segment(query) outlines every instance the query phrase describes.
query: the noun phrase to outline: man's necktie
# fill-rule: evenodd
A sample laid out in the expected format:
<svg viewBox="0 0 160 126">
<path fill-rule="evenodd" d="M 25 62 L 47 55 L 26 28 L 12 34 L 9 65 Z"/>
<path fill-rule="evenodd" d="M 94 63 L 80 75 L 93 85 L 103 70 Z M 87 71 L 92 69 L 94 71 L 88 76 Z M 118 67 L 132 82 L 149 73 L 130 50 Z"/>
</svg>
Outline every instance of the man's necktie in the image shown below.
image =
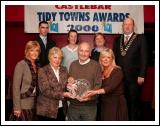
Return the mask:
<svg viewBox="0 0 160 126">
<path fill-rule="evenodd" d="M 125 38 L 124 45 L 126 45 L 128 43 L 129 37 L 130 36 L 126 36 Z"/>
<path fill-rule="evenodd" d="M 43 42 L 45 46 L 46 49 L 47 42 L 47 38 L 43 38 Z"/>
</svg>

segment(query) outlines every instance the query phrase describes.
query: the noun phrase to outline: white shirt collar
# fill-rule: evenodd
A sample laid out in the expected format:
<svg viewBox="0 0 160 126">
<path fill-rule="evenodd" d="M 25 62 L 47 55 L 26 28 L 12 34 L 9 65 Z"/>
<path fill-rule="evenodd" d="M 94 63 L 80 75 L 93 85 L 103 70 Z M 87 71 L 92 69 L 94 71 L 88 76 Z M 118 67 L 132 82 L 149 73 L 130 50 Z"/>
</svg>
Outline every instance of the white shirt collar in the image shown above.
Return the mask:
<svg viewBox="0 0 160 126">
<path fill-rule="evenodd" d="M 128 35 L 124 34 L 124 38 L 127 36 L 129 36 L 129 38 L 132 36 L 133 32 Z"/>
<path fill-rule="evenodd" d="M 59 66 L 57 70 L 50 64 L 51 67 L 54 72 L 56 77 L 59 83 L 59 71 L 60 67 Z"/>
<path fill-rule="evenodd" d="M 47 39 L 47 36 L 44 36 L 40 35 L 40 37 L 42 40 Z"/>
<path fill-rule="evenodd" d="M 79 59 L 79 61 L 80 65 L 84 65 L 90 62 L 90 58 L 85 61 L 86 62 L 81 63 Z"/>
<path fill-rule="evenodd" d="M 59 66 L 57 70 L 50 64 L 51 67 L 54 72 L 56 77 L 59 83 L 59 71 L 60 67 Z M 63 106 L 62 101 L 63 100 L 59 100 L 59 108 L 61 108 Z"/>
</svg>

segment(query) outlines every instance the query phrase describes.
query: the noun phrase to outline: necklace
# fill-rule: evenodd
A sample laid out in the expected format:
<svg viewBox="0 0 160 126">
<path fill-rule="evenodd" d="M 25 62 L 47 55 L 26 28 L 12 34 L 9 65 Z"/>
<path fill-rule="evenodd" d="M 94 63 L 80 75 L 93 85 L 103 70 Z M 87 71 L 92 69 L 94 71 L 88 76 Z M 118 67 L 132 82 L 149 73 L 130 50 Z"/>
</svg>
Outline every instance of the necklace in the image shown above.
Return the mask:
<svg viewBox="0 0 160 126">
<path fill-rule="evenodd" d="M 128 50 L 132 43 L 135 38 L 136 38 L 137 34 L 134 34 L 133 37 L 132 36 L 128 43 L 126 47 L 124 49 L 122 45 L 123 41 L 123 35 L 121 35 L 120 42 L 120 47 L 121 55 L 124 56 L 125 56 Z"/>
</svg>

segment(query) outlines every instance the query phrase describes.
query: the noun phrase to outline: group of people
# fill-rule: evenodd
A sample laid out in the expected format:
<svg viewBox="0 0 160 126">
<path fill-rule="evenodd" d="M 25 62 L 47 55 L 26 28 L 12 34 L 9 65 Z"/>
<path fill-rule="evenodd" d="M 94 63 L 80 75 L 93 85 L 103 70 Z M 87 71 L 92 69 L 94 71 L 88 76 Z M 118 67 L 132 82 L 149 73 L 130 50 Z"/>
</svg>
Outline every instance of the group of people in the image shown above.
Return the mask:
<svg viewBox="0 0 160 126">
<path fill-rule="evenodd" d="M 39 35 L 36 41 L 28 41 L 25 48 L 25 58 L 17 63 L 15 69 L 13 79 L 13 106 L 14 114 L 18 117 L 22 116 L 23 120 L 54 121 L 54 120 L 61 121 L 67 120 L 72 121 L 93 121 L 97 120 L 106 121 L 125 121 L 132 120 L 136 121 L 141 119 L 140 97 L 141 85 L 144 83 L 145 73 L 147 65 L 146 43 L 143 35 L 139 35 L 134 32 L 134 21 L 130 16 L 124 20 L 122 27 L 124 34 L 123 33 L 114 44 L 113 50 L 106 47 L 105 44 L 105 36 L 101 33 L 96 33 L 94 39 L 95 48 L 94 46 L 93 50 L 89 42 L 82 42 L 78 43 L 78 33 L 74 30 L 70 30 L 68 34 L 68 44 L 61 49 L 56 47 L 56 43 L 48 39 L 47 35 L 49 31 L 49 26 L 47 22 L 43 21 L 39 23 Z M 89 90 L 80 98 L 78 97 L 74 97 L 72 93 L 67 90 L 67 86 L 75 83 L 77 81 L 81 81 L 89 86 Z"/>
</svg>

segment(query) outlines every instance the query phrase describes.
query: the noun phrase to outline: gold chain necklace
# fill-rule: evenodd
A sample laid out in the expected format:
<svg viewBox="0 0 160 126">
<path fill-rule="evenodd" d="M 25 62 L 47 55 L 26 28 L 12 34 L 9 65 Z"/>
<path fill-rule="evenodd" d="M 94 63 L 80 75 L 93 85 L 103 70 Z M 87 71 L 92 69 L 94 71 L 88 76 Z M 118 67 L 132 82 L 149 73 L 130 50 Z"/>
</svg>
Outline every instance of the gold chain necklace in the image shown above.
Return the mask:
<svg viewBox="0 0 160 126">
<path fill-rule="evenodd" d="M 126 55 L 127 51 L 131 45 L 134 39 L 136 38 L 137 34 L 134 34 L 130 41 L 128 43 L 126 47 L 124 49 L 122 45 L 123 41 L 123 35 L 121 35 L 120 42 L 120 47 L 121 55 L 124 56 Z"/>
</svg>

